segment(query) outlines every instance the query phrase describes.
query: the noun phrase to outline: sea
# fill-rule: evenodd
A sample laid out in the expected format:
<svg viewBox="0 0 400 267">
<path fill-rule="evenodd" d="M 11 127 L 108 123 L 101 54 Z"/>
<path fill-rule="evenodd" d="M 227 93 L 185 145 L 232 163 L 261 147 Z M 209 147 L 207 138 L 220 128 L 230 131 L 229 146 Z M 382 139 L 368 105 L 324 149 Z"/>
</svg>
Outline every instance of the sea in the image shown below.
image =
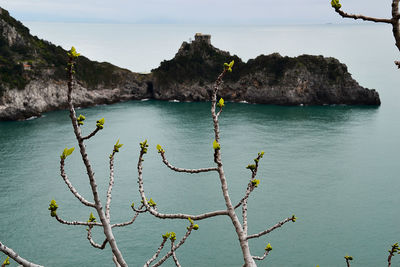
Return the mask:
<svg viewBox="0 0 400 267">
<path fill-rule="evenodd" d="M 195 25 L 93 24 L 25 22 L 32 34 L 68 49 L 73 46 L 82 54 L 93 60 L 109 62 L 136 72 L 147 73 L 159 66 L 160 61 L 172 59 L 183 41 L 190 41 L 197 32 L 211 35 L 211 42 L 216 47 L 237 55 L 246 61 L 259 55 L 277 52 L 284 56 L 295 56 L 307 54 L 338 58 L 361 85 L 378 90 L 383 104 L 378 107 L 356 106 L 296 106 L 288 107 L 228 102 L 220 117 L 221 131 L 221 151 L 231 199 L 236 204 L 243 196 L 251 174 L 246 168 L 261 150 L 266 152 L 258 171 L 260 184 L 250 196 L 248 207 L 249 234 L 258 233 L 295 214 L 297 221 L 288 223 L 265 236 L 250 241 L 251 253 L 256 256 L 263 255 L 266 244 L 270 243 L 273 249 L 266 259 L 257 265 L 270 267 L 315 266 L 328 267 L 345 266 L 345 255 L 353 256 L 352 266 L 374 267 L 387 265 L 388 248 L 400 240 L 400 72 L 393 62 L 400 57 L 389 25 L 373 24 L 275 25 Z M 174 173 L 164 165 L 156 149 L 157 144 L 162 145 L 171 164 L 184 168 L 201 168 L 213 166 L 213 131 L 209 102 L 197 103 L 174 102 L 147 100 L 97 106 L 76 110 L 87 118 L 82 129 L 86 135 L 93 130 L 98 119 L 105 118 L 105 128 L 86 143 L 89 157 L 95 172 L 99 193 L 104 204 L 109 180 L 109 155 L 118 139 L 123 145 L 115 160 L 115 179 L 111 207 L 111 223 L 130 221 L 134 214 L 130 205 L 140 206 L 137 166 L 140 142 L 147 140 L 150 145 L 143 164 L 144 186 L 147 196 L 155 201 L 160 212 L 196 214 L 225 208 L 219 180 L 215 173 L 191 174 Z M 0 241 L 17 251 L 21 256 L 46 266 L 113 266 L 111 250 L 108 245 L 104 250 L 92 248 L 88 241 L 86 227 L 62 225 L 49 215 L 48 205 L 53 198 L 59 206 L 57 213 L 61 218 L 71 221 L 86 221 L 94 210 L 82 205 L 71 193 L 60 176 L 60 155 L 65 147 L 77 147 L 67 110 L 44 113 L 40 118 L 14 122 L 0 122 Z M 216 217 L 196 222 L 200 229 L 193 232 L 176 254 L 182 266 L 242 266 L 243 262 L 238 240 L 228 217 Z M 156 251 L 165 232 L 175 232 L 179 241 L 190 223 L 185 220 L 163 220 L 141 213 L 132 225 L 114 229 L 115 239 L 129 266 L 142 266 Z M 88 178 L 77 149 L 66 161 L 66 172 L 71 182 L 86 199 L 92 200 Z M 93 239 L 101 244 L 105 237 L 100 229 L 95 229 Z M 395 255 L 392 266 L 400 266 L 400 256 Z M 176 266 L 170 258 L 164 266 Z M 167 245 L 161 256 L 169 249 Z"/>
</svg>

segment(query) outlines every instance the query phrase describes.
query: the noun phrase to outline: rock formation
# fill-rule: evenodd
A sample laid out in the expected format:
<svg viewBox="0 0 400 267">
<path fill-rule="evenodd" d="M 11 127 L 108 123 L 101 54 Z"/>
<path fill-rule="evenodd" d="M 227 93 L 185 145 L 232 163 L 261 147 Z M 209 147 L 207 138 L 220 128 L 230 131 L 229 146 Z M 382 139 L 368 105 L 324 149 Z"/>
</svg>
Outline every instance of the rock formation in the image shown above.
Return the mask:
<svg viewBox="0 0 400 267">
<path fill-rule="evenodd" d="M 233 56 L 212 46 L 209 35 L 196 34 L 194 41 L 190 43 L 184 42 L 175 57 L 171 60 L 161 62 L 160 66 L 149 74 L 140 74 L 131 72 L 108 63 L 91 61 L 82 55 L 77 62 L 77 89 L 74 93 L 76 106 L 84 107 L 99 104 L 107 104 L 134 99 L 152 98 L 163 100 L 208 101 L 214 80 L 221 71 L 224 62 L 235 60 L 234 72 L 227 74 L 220 96 L 229 101 L 245 101 L 253 103 L 289 105 L 311 105 L 334 104 L 363 105 L 381 105 L 377 91 L 363 88 L 349 74 L 345 65 L 333 58 L 305 55 L 294 58 L 283 57 L 278 54 L 262 55 L 245 63 L 237 56 Z M 66 51 L 60 47 L 31 35 L 28 28 L 10 16 L 6 10 L 0 8 L 0 120 L 20 120 L 35 116 L 47 111 L 66 108 L 66 77 L 64 69 L 67 63 Z"/>
</svg>

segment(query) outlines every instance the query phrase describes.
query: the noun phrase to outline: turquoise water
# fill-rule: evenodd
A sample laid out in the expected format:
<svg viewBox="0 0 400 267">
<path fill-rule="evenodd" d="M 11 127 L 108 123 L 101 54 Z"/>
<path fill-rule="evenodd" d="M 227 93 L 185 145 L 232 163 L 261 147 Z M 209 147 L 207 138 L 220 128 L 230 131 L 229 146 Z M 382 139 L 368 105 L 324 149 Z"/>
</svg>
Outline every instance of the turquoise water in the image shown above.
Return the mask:
<svg viewBox="0 0 400 267">
<path fill-rule="evenodd" d="M 250 172 L 245 168 L 262 149 L 266 152 L 259 170 L 260 185 L 252 195 L 249 204 L 249 233 L 256 233 L 293 214 L 298 217 L 298 222 L 288 224 L 267 236 L 251 242 L 251 249 L 254 255 L 261 255 L 266 243 L 272 243 L 273 251 L 259 266 L 344 266 L 344 255 L 348 254 L 356 258 L 352 266 L 384 266 L 390 244 L 400 241 L 398 202 L 400 189 L 399 170 L 400 125 L 398 99 L 399 74 L 392 62 L 398 57 L 390 33 L 390 29 L 378 26 L 312 26 L 294 27 L 265 27 L 265 36 L 272 35 L 271 42 L 264 43 L 282 49 L 281 54 L 303 50 L 308 53 L 314 49 L 316 54 L 337 55 L 348 65 L 351 73 L 364 86 L 379 89 L 383 106 L 376 108 L 339 106 L 311 107 L 285 107 L 228 103 L 221 117 L 221 140 L 222 154 L 232 199 L 236 202 L 243 196 Z M 130 203 L 139 203 L 136 167 L 140 142 L 147 138 L 151 147 L 144 163 L 144 177 L 146 194 L 156 201 L 161 212 L 199 213 L 224 208 L 218 177 L 214 174 L 189 175 L 173 173 L 162 164 L 155 148 L 158 143 L 164 147 L 171 163 L 180 167 L 195 168 L 212 166 L 212 147 L 213 135 L 210 114 L 210 103 L 176 103 L 152 101 L 133 101 L 109 106 L 99 106 L 78 111 L 88 118 L 83 130 L 88 134 L 101 116 L 106 120 L 105 129 L 87 143 L 88 151 L 104 201 L 108 177 L 108 156 L 118 138 L 124 145 L 117 157 L 115 165 L 116 180 L 114 189 L 111 215 L 113 222 L 128 221 L 131 215 Z M 91 210 L 83 206 L 72 196 L 59 175 L 59 156 L 64 147 L 76 146 L 67 111 L 46 113 L 42 118 L 21 122 L 0 122 L 0 179 L 1 183 L 0 206 L 0 240 L 27 258 L 47 266 L 113 266 L 109 246 L 105 252 L 92 248 L 87 241 L 85 228 L 61 225 L 49 216 L 48 205 L 51 199 L 56 199 L 59 206 L 58 215 L 67 220 L 86 220 Z M 222 217 L 198 222 L 200 227 L 177 253 L 183 266 L 242 266 L 241 254 L 233 227 L 227 218 Z M 161 234 L 175 230 L 179 239 L 184 233 L 188 222 L 176 221 L 161 221 L 146 214 L 140 216 L 133 225 L 114 231 L 118 244 L 130 266 L 141 266 L 154 252 L 161 241 Z M 90 200 L 90 189 L 78 153 L 74 152 L 67 162 L 66 170 L 75 187 Z M 249 32 L 245 40 L 235 43 L 244 51 L 250 37 Z M 319 41 L 310 46 L 299 43 L 309 41 L 309 35 Z M 100 244 L 103 240 L 101 233 L 96 231 L 93 238 Z M 257 37 L 262 27 L 247 29 Z M 227 36 L 233 36 L 234 28 L 226 28 Z M 331 40 L 336 40 L 334 45 L 327 45 Z M 394 266 L 400 262 L 395 256 Z M 165 266 L 174 266 L 169 260 Z M 245 33 L 244 28 L 236 34 Z M 226 37 L 223 42 L 230 43 Z"/>
</svg>

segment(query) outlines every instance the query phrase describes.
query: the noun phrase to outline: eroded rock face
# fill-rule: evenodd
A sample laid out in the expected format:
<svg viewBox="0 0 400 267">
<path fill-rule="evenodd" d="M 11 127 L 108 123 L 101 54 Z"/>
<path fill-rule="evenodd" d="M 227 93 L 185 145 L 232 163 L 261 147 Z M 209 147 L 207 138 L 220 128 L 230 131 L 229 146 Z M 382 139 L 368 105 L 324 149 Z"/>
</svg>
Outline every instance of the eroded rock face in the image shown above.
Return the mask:
<svg viewBox="0 0 400 267">
<path fill-rule="evenodd" d="M 231 56 L 228 52 L 219 50 L 211 45 L 210 36 L 196 35 L 193 42 L 184 42 L 173 59 L 161 62 L 160 67 L 147 74 L 138 74 L 115 66 L 109 63 L 92 61 L 83 56 L 77 59 L 77 84 L 73 92 L 75 106 L 85 107 L 100 104 L 107 104 L 134 99 L 150 98 L 164 100 L 199 101 L 208 101 L 216 78 L 222 70 L 223 63 L 235 60 L 234 71 L 225 75 L 224 82 L 218 95 L 228 101 L 246 101 L 252 103 L 288 105 L 313 105 L 336 104 L 361 105 L 381 105 L 377 91 L 361 87 L 349 74 L 345 65 L 333 58 L 305 55 L 293 58 L 283 57 L 278 54 L 262 55 L 245 63 L 237 56 Z M 0 8 L 0 120 L 22 120 L 52 110 L 67 108 L 65 67 L 67 63 L 66 50 L 31 35 L 27 28 L 10 16 L 8 12 Z"/>
<path fill-rule="evenodd" d="M 336 104 L 359 105 L 380 105 L 379 93 L 374 90 L 363 88 L 353 79 L 344 64 L 340 63 L 337 59 L 320 56 L 303 55 L 295 58 L 283 57 L 277 53 L 266 56 L 262 55 L 245 63 L 239 58 L 203 42 L 195 41 L 191 43 L 184 42 L 173 60 L 162 62 L 159 68 L 153 70 L 154 78 L 154 98 L 163 100 L 204 101 L 209 100 L 215 79 L 221 71 L 224 62 L 235 60 L 234 71 L 225 76 L 224 86 L 220 90 L 219 95 L 228 101 L 246 101 L 252 103 L 286 105 L 313 105 Z"/>
<path fill-rule="evenodd" d="M 39 116 L 44 112 L 62 109 L 67 109 L 67 84 L 63 81 L 56 81 L 52 80 L 44 81 L 35 80 L 30 82 L 23 91 L 15 89 L 9 90 L 1 97 L 0 116 L 0 120 L 23 120 L 35 116 Z M 100 104 L 108 104 L 135 99 L 141 99 L 148 96 L 146 83 L 138 84 L 132 82 L 125 87 L 108 89 L 104 88 L 96 90 L 89 90 L 78 84 L 75 85 L 72 95 L 74 103 L 76 107 L 83 107 L 92 106 Z"/>
</svg>

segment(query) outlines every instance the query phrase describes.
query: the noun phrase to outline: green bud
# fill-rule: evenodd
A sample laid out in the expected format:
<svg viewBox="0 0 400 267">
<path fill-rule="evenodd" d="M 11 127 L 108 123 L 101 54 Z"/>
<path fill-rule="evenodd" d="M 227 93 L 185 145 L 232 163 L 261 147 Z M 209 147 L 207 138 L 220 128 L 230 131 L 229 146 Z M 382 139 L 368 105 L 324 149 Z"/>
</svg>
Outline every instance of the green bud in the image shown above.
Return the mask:
<svg viewBox="0 0 400 267">
<path fill-rule="evenodd" d="M 147 152 L 147 149 L 149 145 L 147 143 L 147 138 L 146 140 L 140 143 L 140 146 L 144 154 L 148 153 Z"/>
<path fill-rule="evenodd" d="M 219 150 L 220 148 L 220 144 L 215 140 L 214 139 L 213 146 L 214 151 L 215 150 Z"/>
<path fill-rule="evenodd" d="M 156 149 L 157 147 L 158 153 L 165 153 L 165 151 L 162 147 L 161 145 L 157 144 Z"/>
<path fill-rule="evenodd" d="M 119 152 L 119 147 L 120 149 L 123 145 L 124 144 L 119 144 L 119 138 L 114 146 L 114 150 L 115 152 Z"/>
<path fill-rule="evenodd" d="M 176 239 L 176 234 L 173 232 L 171 232 L 170 235 L 170 237 L 169 237 L 171 241 L 175 241 Z"/>
<path fill-rule="evenodd" d="M 85 123 L 83 121 L 86 119 L 85 116 L 84 116 L 80 114 L 78 118 L 77 119 L 78 125 L 82 125 Z"/>
<path fill-rule="evenodd" d="M 105 119 L 103 118 L 99 119 L 101 120 L 97 120 L 96 125 L 97 128 L 102 129 L 104 128 Z"/>
<path fill-rule="evenodd" d="M 256 165 L 254 164 L 249 164 L 246 168 L 246 169 L 255 170 L 256 169 Z"/>
<path fill-rule="evenodd" d="M 11 258 L 7 257 L 3 263 L 4 266 L 9 265 L 10 265 L 10 261 L 8 260 Z"/>
<path fill-rule="evenodd" d="M 198 224 L 195 224 L 193 227 L 194 230 L 198 230 L 199 228 Z"/>
<path fill-rule="evenodd" d="M 344 258 L 347 260 L 351 260 L 350 261 L 354 259 L 352 258 L 354 257 L 346 255 Z"/>
<path fill-rule="evenodd" d="M 221 97 L 218 103 L 217 104 L 219 108 L 220 106 L 220 108 L 224 107 L 224 99 L 222 98 Z"/>
<path fill-rule="evenodd" d="M 73 46 L 72 45 L 71 49 L 67 54 L 69 57 L 74 59 L 80 56 L 80 53 L 77 53 L 75 47 Z"/>
<path fill-rule="evenodd" d="M 88 222 L 96 222 L 96 218 L 94 217 L 93 213 L 90 213 L 89 219 Z"/>
<path fill-rule="evenodd" d="M 73 147 L 69 149 L 66 147 L 63 151 L 60 157 L 61 159 L 65 159 L 70 155 L 71 155 L 75 148 Z"/>
<path fill-rule="evenodd" d="M 52 202 L 50 202 L 48 210 L 52 211 L 51 212 L 51 217 L 55 217 L 56 215 L 56 211 L 58 208 L 58 206 L 55 200 L 54 199 L 50 201 Z"/>
<path fill-rule="evenodd" d="M 297 218 L 297 216 L 296 218 L 294 214 L 293 213 L 291 220 L 293 221 L 291 222 L 296 222 Z"/>
<path fill-rule="evenodd" d="M 257 179 L 253 179 L 255 180 L 252 180 L 252 184 L 254 187 L 258 187 L 258 186 L 260 182 L 261 181 Z"/>
<path fill-rule="evenodd" d="M 270 243 L 268 243 L 265 248 L 266 251 L 271 251 L 272 249 L 272 247 Z"/>
</svg>

